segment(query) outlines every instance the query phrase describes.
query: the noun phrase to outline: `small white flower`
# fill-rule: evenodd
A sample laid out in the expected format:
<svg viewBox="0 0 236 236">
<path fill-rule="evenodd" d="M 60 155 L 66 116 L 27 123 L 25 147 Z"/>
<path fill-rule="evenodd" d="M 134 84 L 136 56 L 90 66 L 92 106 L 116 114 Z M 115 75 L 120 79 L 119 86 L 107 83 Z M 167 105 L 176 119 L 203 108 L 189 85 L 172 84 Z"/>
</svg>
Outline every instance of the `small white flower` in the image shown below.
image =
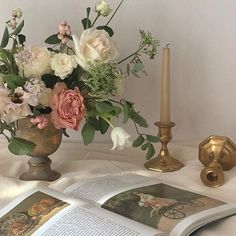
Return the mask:
<svg viewBox="0 0 236 236">
<path fill-rule="evenodd" d="M 107 1 L 103 0 L 101 0 L 97 2 L 96 5 L 95 9 L 96 11 L 97 12 L 101 15 L 105 17 L 109 15 L 112 11 L 112 8 L 111 10 L 109 3 L 108 5 Z"/>
<path fill-rule="evenodd" d="M 55 75 L 61 77 L 59 78 L 64 79 L 67 75 L 71 74 L 74 68 L 76 68 L 77 64 L 75 59 L 74 56 L 69 55 L 61 53 L 58 53 L 53 56 L 50 61 L 51 67 L 55 72 Z"/>
<path fill-rule="evenodd" d="M 124 147 L 128 147 L 131 146 L 132 142 L 130 138 L 131 137 L 123 128 L 119 127 L 114 127 L 111 132 L 111 137 L 113 144 L 113 146 L 111 150 L 113 150 L 117 148 L 118 150 L 122 150 Z"/>
<path fill-rule="evenodd" d="M 23 13 L 21 9 L 20 8 L 16 8 L 18 9 L 12 10 L 12 17 L 14 17 L 21 18 L 21 17 Z"/>
<path fill-rule="evenodd" d="M 13 18 L 7 22 L 7 24 L 10 28 L 14 30 L 16 28 L 17 24 L 16 20 Z"/>
</svg>

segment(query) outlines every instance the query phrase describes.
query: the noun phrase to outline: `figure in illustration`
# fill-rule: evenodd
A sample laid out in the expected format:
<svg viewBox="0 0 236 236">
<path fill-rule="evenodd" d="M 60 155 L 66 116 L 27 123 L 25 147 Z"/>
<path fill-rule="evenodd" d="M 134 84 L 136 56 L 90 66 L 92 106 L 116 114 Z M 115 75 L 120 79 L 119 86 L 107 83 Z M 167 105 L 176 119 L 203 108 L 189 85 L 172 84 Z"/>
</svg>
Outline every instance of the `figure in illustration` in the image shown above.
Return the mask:
<svg viewBox="0 0 236 236">
<path fill-rule="evenodd" d="M 158 211 L 163 207 L 167 207 L 172 205 L 178 202 L 174 199 L 163 198 L 154 196 L 153 195 L 139 192 L 134 192 L 135 195 L 139 196 L 140 200 L 139 199 L 138 205 L 141 207 L 151 207 L 152 209 L 152 211 L 150 213 L 151 218 L 152 218 L 154 213 L 158 214 L 159 213 Z"/>
</svg>

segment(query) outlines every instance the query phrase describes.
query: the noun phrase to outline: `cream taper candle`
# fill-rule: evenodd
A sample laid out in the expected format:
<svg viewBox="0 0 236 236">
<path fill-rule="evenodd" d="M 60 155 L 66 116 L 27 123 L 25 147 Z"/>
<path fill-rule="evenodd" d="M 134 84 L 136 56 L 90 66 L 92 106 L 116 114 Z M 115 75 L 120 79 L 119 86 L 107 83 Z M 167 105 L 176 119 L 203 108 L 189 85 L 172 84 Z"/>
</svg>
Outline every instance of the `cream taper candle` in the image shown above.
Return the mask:
<svg viewBox="0 0 236 236">
<path fill-rule="evenodd" d="M 166 48 L 163 48 L 162 63 L 162 67 L 161 86 L 161 91 L 160 110 L 160 122 L 164 124 L 169 124 L 170 122 L 170 47 L 169 49 L 167 44 Z"/>
</svg>

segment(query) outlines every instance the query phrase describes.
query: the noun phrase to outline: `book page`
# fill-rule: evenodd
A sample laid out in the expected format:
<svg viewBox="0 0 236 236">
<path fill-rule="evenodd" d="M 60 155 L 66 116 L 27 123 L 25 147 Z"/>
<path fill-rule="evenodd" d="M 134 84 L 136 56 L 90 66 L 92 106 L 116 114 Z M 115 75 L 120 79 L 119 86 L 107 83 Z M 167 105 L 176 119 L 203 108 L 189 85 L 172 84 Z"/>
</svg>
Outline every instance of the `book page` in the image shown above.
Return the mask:
<svg viewBox="0 0 236 236">
<path fill-rule="evenodd" d="M 125 218 L 120 216 L 96 207 L 91 208 L 73 207 L 72 209 L 68 209 L 63 215 L 53 219 L 53 221 L 49 222 L 47 226 L 38 230 L 33 236 L 69 236 L 73 235 L 80 236 L 95 236 L 99 235 L 106 236 L 144 236 L 150 236 L 155 235 L 162 236 L 166 235 L 161 231 L 150 228 L 138 223 L 134 222 L 130 223 L 131 220 Z"/>
<path fill-rule="evenodd" d="M 99 203 L 99 204 L 103 204 L 106 200 L 115 195 L 119 193 L 129 189 L 136 186 L 142 186 L 156 183 L 159 181 L 147 177 L 135 174 L 125 174 L 121 175 L 110 175 L 103 177 L 95 178 L 71 185 L 63 192 L 72 197 L 91 203 L 95 205 Z"/>
<path fill-rule="evenodd" d="M 126 174 L 118 176 L 109 176 L 93 179 L 83 183 L 73 185 L 66 190 L 69 195 L 79 198 L 94 204 L 95 202 L 103 208 L 128 218 L 146 225 L 160 230 L 168 234 L 180 236 L 182 231 L 184 236 L 189 231 L 198 227 L 215 219 L 215 217 L 221 218 L 236 212 L 236 208 L 233 208 L 230 213 L 231 206 L 224 202 L 196 193 L 188 191 L 165 184 L 161 183 L 154 179 L 133 174 Z"/>
<path fill-rule="evenodd" d="M 143 236 L 154 235 L 159 232 L 135 222 L 135 224 L 130 220 L 115 214 L 81 201 L 70 198 L 65 195 L 49 189 L 37 188 L 20 196 L 3 209 L 0 212 L 0 235 L 7 235 L 11 236 L 16 235 L 22 235 L 26 236 L 33 235 L 42 235 L 46 236 L 53 235 L 61 236 L 82 235 L 86 235 L 97 236 L 99 232 L 102 235 L 117 235 L 130 236 L 143 235 Z"/>
</svg>

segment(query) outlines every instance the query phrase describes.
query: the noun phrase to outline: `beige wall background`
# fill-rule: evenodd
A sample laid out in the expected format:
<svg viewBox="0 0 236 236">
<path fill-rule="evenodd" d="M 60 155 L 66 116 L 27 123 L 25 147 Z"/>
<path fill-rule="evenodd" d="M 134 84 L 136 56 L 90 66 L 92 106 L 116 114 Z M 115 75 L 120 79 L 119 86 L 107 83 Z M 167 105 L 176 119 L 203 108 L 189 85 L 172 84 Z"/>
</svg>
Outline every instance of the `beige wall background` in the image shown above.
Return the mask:
<svg viewBox="0 0 236 236">
<path fill-rule="evenodd" d="M 161 50 L 167 43 L 171 44 L 171 119 L 177 124 L 173 131 L 174 140 L 202 140 L 212 134 L 225 135 L 234 139 L 236 135 L 236 108 L 235 104 L 236 94 L 236 29 L 235 25 L 236 13 L 236 2 L 232 0 L 142 0 L 125 0 L 120 10 L 110 25 L 115 31 L 115 38 L 120 51 L 120 58 L 124 57 L 134 50 L 139 41 L 139 29 L 144 29 L 152 32 L 153 36 L 162 41 L 159 49 L 157 58 L 153 61 L 147 61 L 146 68 L 148 75 L 140 79 L 130 77 L 126 80 L 124 96 L 128 99 L 136 102 L 136 108 L 142 112 L 150 125 L 147 132 L 156 133 L 157 129 L 153 124 L 159 117 Z M 0 34 L 4 28 L 4 22 L 10 17 L 11 9 L 19 7 L 24 11 L 25 26 L 24 32 L 27 36 L 27 45 L 41 45 L 46 37 L 56 32 L 58 23 L 62 20 L 67 20 L 75 34 L 80 35 L 82 29 L 80 21 L 85 15 L 85 8 L 89 6 L 94 7 L 95 0 L 12 0 L 0 0 Z M 132 123 L 129 123 L 126 127 L 130 133 L 135 134 Z M 111 138 L 97 135 L 96 141 L 108 140 Z M 108 0 L 114 8 L 120 2 L 117 0 Z M 81 139 L 80 133 L 72 133 L 72 138 Z"/>
</svg>

